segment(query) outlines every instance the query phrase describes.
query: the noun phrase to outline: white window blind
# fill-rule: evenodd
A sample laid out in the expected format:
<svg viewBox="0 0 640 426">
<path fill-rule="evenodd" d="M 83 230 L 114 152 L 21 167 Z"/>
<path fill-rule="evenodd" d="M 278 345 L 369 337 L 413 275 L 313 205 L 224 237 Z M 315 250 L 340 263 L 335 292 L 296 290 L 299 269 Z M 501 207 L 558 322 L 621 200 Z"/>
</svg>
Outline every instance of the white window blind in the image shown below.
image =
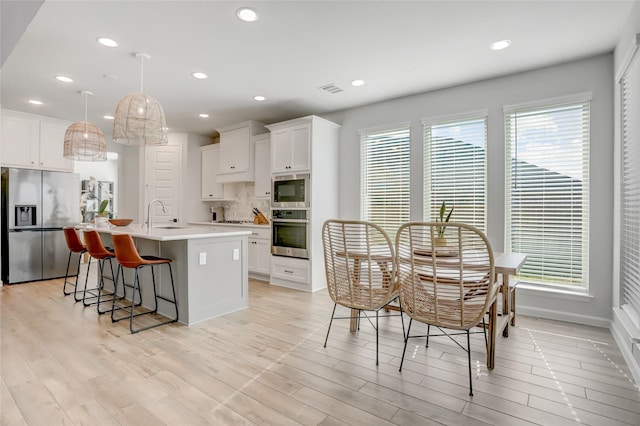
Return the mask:
<svg viewBox="0 0 640 426">
<path fill-rule="evenodd" d="M 486 162 L 487 122 L 486 117 L 439 122 L 423 121 L 424 131 L 424 221 L 439 220 L 439 212 L 442 202 L 446 201 L 447 213 L 452 206 L 454 209 L 450 220 L 467 223 L 485 231 L 486 195 Z"/>
<path fill-rule="evenodd" d="M 620 282 L 621 305 L 638 327 L 638 318 L 640 318 L 640 55 L 637 51 L 620 79 L 621 97 L 621 124 L 622 156 L 621 197 Z"/>
<path fill-rule="evenodd" d="M 521 271 L 520 278 L 525 282 L 588 288 L 588 245 L 589 181 L 590 107 L 589 98 L 542 106 L 505 109 L 505 118 L 507 191 L 506 198 L 506 243 L 507 251 L 527 253 L 528 259 Z"/>
<path fill-rule="evenodd" d="M 373 222 L 380 226 L 393 238 L 400 225 L 409 220 L 410 208 L 410 136 L 409 126 L 361 133 L 361 219 Z"/>
</svg>

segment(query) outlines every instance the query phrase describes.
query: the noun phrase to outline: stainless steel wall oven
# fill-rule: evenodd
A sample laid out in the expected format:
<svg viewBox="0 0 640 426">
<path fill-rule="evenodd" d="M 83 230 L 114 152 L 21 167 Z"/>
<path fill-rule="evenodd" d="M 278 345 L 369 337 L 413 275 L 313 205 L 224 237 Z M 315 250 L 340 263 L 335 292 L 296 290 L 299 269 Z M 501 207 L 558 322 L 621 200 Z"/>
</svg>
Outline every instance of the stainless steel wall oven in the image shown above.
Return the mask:
<svg viewBox="0 0 640 426">
<path fill-rule="evenodd" d="M 272 247 L 271 251 L 274 255 L 307 259 L 309 258 L 309 237 L 310 235 L 308 209 L 292 209 L 290 210 L 272 209 Z"/>
</svg>

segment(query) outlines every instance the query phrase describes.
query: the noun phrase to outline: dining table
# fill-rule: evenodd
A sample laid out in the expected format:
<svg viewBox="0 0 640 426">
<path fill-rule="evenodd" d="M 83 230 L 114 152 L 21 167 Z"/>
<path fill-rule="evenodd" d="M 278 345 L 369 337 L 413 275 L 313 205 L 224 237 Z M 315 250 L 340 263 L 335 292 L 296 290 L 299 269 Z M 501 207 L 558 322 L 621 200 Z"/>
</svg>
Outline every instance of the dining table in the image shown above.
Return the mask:
<svg viewBox="0 0 640 426">
<path fill-rule="evenodd" d="M 493 369 L 495 364 L 495 354 L 496 338 L 498 331 L 502 332 L 503 337 L 508 337 L 509 333 L 509 325 L 515 325 L 516 317 L 516 311 L 515 307 L 516 297 L 516 288 L 518 281 L 509 279 L 511 275 L 517 275 L 527 260 L 527 255 L 523 253 L 509 252 L 510 253 L 498 252 L 494 252 L 494 263 L 495 271 L 500 281 L 501 307 L 500 312 L 498 312 L 498 297 L 489 309 L 487 352 L 487 368 Z"/>
<path fill-rule="evenodd" d="M 515 325 L 516 317 L 516 294 L 517 280 L 511 280 L 510 276 L 517 275 L 527 260 L 527 255 L 523 253 L 509 252 L 493 252 L 495 272 L 500 283 L 500 294 L 489 308 L 487 327 L 488 334 L 487 339 L 487 369 L 493 369 L 495 365 L 495 353 L 497 332 L 502 332 L 503 337 L 509 337 L 509 324 Z M 362 260 L 368 259 L 376 261 L 383 271 L 388 273 L 389 268 L 385 265 L 393 260 L 388 254 L 378 256 L 372 255 L 361 255 L 351 252 L 350 257 L 356 259 L 356 265 Z M 358 328 L 358 321 L 359 317 L 357 309 L 351 309 L 350 332 L 356 332 Z M 390 308 L 398 310 L 397 305 Z"/>
</svg>

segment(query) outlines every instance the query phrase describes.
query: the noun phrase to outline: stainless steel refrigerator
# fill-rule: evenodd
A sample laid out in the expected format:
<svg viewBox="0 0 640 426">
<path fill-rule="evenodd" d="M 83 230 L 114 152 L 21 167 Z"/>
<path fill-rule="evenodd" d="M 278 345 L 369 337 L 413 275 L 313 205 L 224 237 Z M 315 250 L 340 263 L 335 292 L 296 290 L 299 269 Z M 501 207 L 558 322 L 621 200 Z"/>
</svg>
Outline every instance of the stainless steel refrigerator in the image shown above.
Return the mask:
<svg viewBox="0 0 640 426">
<path fill-rule="evenodd" d="M 63 227 L 76 225 L 81 221 L 79 205 L 80 183 L 79 174 L 11 168 L 1 168 L 1 185 L 2 189 L 1 206 L 2 235 L 1 240 L 2 280 L 4 284 L 9 284 L 63 277 L 66 270 L 69 251 L 64 238 Z M 71 262 L 71 273 L 76 274 L 77 259 Z"/>
</svg>

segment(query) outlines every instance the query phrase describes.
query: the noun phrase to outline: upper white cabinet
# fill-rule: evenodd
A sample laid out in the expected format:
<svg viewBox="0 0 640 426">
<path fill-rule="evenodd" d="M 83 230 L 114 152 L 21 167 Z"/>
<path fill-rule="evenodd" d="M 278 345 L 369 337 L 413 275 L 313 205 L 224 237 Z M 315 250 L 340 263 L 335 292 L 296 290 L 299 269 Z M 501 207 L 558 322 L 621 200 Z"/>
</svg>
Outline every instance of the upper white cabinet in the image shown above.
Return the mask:
<svg viewBox="0 0 640 426">
<path fill-rule="evenodd" d="M 255 199 L 270 199 L 271 193 L 270 141 L 270 135 L 267 133 L 265 134 L 254 137 L 255 163 Z"/>
<path fill-rule="evenodd" d="M 302 124 L 283 128 L 276 130 L 272 130 L 271 137 L 271 165 L 272 173 L 276 173 L 309 171 L 310 157 L 309 159 L 311 141 L 310 124 Z"/>
<path fill-rule="evenodd" d="M 58 171 L 73 171 L 73 161 L 63 158 L 64 134 L 71 123 L 46 117 L 12 111 L 2 110 L 2 123 L 0 160 L 3 166 Z"/>
<path fill-rule="evenodd" d="M 201 199 L 204 201 L 229 200 L 235 198 L 234 186 L 217 182 L 217 173 L 219 168 L 220 144 L 213 144 L 201 147 Z"/>
<path fill-rule="evenodd" d="M 219 169 L 217 173 L 217 180 L 219 183 L 230 182 L 253 182 L 255 178 L 254 171 L 254 145 L 252 139 L 253 136 L 266 132 L 263 124 L 253 121 L 247 121 L 217 129 L 220 134 L 220 148 Z"/>
</svg>

